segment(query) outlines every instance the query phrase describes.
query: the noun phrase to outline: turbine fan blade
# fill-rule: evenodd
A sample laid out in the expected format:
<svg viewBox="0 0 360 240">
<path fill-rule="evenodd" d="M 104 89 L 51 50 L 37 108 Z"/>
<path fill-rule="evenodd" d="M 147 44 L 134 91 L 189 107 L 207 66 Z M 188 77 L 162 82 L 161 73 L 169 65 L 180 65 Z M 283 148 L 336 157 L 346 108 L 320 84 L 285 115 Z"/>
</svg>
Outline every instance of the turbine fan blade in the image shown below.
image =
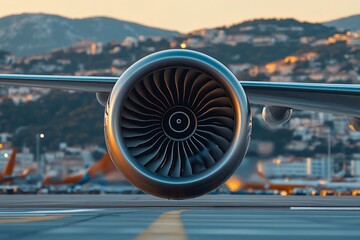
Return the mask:
<svg viewBox="0 0 360 240">
<path fill-rule="evenodd" d="M 143 166 L 149 171 L 165 177 L 177 178 L 195 175 L 213 167 L 222 158 L 232 141 L 235 122 L 234 117 L 234 112 L 231 101 L 226 92 L 218 82 L 199 70 L 175 66 L 154 71 L 135 84 L 125 100 L 121 115 L 122 119 L 121 123 L 122 135 L 131 155 Z"/>
</svg>

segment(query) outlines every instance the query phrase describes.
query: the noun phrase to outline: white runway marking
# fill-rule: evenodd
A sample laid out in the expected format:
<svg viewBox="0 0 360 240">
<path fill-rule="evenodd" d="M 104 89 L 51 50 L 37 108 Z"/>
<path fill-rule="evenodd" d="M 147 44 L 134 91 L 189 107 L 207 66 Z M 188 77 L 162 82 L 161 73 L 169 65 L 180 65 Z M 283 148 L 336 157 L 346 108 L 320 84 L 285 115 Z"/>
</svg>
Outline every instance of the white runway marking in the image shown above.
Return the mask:
<svg viewBox="0 0 360 240">
<path fill-rule="evenodd" d="M 333 211 L 360 211 L 360 207 L 290 207 L 290 210 L 316 210 Z"/>
<path fill-rule="evenodd" d="M 102 210 L 100 209 L 68 209 L 66 210 L 47 210 L 35 211 L 31 211 L 31 213 L 46 213 L 44 214 L 48 213 L 52 214 L 61 213 L 73 213 L 88 212 L 92 212 Z"/>
<path fill-rule="evenodd" d="M 100 209 L 66 209 L 64 210 L 50 210 L 32 211 L 26 211 L 10 212 L 12 211 L 6 212 L 0 212 L 0 215 L 24 215 L 22 214 L 29 215 L 37 215 L 56 214 L 62 214 L 69 213 L 67 214 L 76 213 L 92 212 L 102 210 Z"/>
</svg>

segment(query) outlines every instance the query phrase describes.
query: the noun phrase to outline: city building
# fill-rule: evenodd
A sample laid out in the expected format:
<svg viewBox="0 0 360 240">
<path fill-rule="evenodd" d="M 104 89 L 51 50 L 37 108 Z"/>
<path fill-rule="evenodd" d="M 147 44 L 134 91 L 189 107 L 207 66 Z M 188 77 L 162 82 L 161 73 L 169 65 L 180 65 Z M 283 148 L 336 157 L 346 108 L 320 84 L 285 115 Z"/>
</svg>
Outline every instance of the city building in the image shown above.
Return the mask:
<svg viewBox="0 0 360 240">
<path fill-rule="evenodd" d="M 314 178 L 329 179 L 330 175 L 331 163 L 325 157 L 311 158 L 300 158 L 279 156 L 278 158 L 273 159 L 270 161 L 261 161 L 259 167 L 264 175 L 270 178 Z"/>
</svg>

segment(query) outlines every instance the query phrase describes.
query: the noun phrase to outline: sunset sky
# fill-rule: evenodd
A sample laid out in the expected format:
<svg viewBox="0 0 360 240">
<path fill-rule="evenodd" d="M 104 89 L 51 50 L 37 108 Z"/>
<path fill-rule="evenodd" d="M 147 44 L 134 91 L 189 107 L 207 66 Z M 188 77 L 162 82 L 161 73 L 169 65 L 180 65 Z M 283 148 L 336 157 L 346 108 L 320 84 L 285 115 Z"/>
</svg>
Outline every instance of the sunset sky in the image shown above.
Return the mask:
<svg viewBox="0 0 360 240">
<path fill-rule="evenodd" d="M 106 16 L 135 22 L 147 25 L 186 32 L 197 29 L 207 27 L 212 27 L 231 24 L 254 18 L 268 18 L 272 17 L 281 18 L 285 18 L 290 17 L 305 21 L 320 22 L 360 13 L 360 0 L 249 0 L 183 0 L 179 1 L 167 0 L 0 0 L 0 17 L 14 14 L 25 13 L 36 13 L 40 12 L 61 15 L 73 18 L 79 18 L 97 16 Z"/>
</svg>

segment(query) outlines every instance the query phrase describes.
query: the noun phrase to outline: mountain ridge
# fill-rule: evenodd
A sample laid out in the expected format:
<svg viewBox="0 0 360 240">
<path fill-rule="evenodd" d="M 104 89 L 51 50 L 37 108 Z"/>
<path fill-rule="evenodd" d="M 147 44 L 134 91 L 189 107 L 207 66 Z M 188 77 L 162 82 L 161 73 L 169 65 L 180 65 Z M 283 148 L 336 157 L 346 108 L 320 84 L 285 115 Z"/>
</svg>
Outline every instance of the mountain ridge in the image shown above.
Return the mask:
<svg viewBox="0 0 360 240">
<path fill-rule="evenodd" d="M 8 51 L 19 56 L 24 56 L 46 52 L 52 50 L 50 49 L 67 47 L 77 41 L 88 39 L 101 42 L 109 42 L 115 40 L 122 41 L 126 36 L 137 37 L 142 35 L 146 37 L 157 36 L 165 37 L 178 35 L 179 33 L 175 31 L 161 29 L 127 21 L 102 16 L 85 18 L 78 18 L 74 19 L 56 15 L 40 13 L 35 14 L 29 13 L 11 15 L 0 18 L 0 49 Z"/>
<path fill-rule="evenodd" d="M 340 18 L 324 22 L 323 24 L 327 26 L 335 27 L 339 29 L 355 30 L 359 30 L 360 28 L 360 14 L 355 14 L 357 15 L 352 15 L 345 17 Z"/>
</svg>

